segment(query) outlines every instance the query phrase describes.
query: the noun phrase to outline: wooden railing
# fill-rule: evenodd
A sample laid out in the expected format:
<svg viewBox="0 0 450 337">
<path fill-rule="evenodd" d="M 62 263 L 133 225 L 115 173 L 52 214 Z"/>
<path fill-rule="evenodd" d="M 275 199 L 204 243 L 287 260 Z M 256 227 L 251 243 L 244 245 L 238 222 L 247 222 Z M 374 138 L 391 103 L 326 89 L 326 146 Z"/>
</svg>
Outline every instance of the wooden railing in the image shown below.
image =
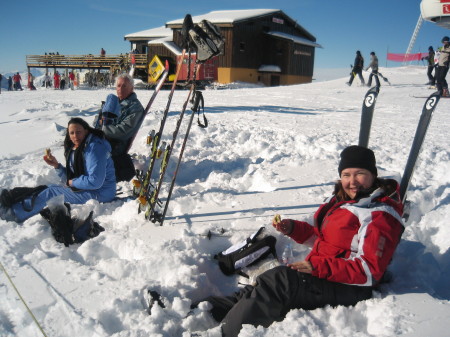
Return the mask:
<svg viewBox="0 0 450 337">
<path fill-rule="evenodd" d="M 121 54 L 119 55 L 107 55 L 103 56 L 95 55 L 27 55 L 26 57 L 27 67 L 32 68 L 90 68 L 94 68 L 103 69 L 101 68 L 127 67 L 131 66 L 132 58 L 134 58 L 136 68 L 147 69 L 147 54 Z"/>
</svg>

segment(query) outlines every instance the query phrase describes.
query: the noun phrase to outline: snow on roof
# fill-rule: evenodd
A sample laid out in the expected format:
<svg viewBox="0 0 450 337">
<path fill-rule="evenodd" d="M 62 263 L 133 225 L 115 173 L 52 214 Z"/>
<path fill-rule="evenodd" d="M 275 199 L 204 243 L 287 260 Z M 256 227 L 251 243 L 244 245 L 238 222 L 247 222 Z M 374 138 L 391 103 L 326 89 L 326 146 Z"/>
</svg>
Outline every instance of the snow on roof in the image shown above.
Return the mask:
<svg viewBox="0 0 450 337">
<path fill-rule="evenodd" d="M 254 17 L 266 15 L 276 12 L 281 11 L 278 9 L 250 9 L 248 10 L 232 10 L 214 11 L 204 14 L 192 17 L 193 23 L 198 23 L 205 19 L 215 24 L 226 23 L 230 24 L 239 21 Z M 184 18 L 167 22 L 166 25 L 176 25 L 183 24 Z"/>
<path fill-rule="evenodd" d="M 174 43 L 171 38 L 161 38 L 163 39 L 154 40 L 149 42 L 148 44 L 150 45 L 161 44 L 163 45 L 174 54 L 180 56 L 178 55 L 182 55 L 182 51 L 181 48 Z"/>
<path fill-rule="evenodd" d="M 261 65 L 258 70 L 260 72 L 281 72 L 281 68 L 279 66 L 275 65 Z"/>
<path fill-rule="evenodd" d="M 172 30 L 169 28 L 164 27 L 166 26 L 162 26 L 160 27 L 159 27 L 138 32 L 125 35 L 125 39 L 147 38 L 161 38 L 169 36 L 172 36 Z"/>
<path fill-rule="evenodd" d="M 268 31 L 267 34 L 278 37 L 286 39 L 291 40 L 295 43 L 319 48 L 323 48 L 321 45 L 305 38 L 300 37 L 293 35 L 281 32 L 273 31 Z"/>
</svg>

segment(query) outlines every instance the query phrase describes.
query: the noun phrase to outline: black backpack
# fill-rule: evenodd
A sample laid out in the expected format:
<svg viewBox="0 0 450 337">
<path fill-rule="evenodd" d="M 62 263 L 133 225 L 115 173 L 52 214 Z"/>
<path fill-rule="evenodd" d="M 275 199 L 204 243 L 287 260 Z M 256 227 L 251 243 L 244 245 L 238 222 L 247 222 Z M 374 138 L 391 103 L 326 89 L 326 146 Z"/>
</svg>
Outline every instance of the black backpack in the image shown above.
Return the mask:
<svg viewBox="0 0 450 337">
<path fill-rule="evenodd" d="M 91 238 L 98 236 L 105 229 L 93 220 L 93 211 L 91 211 L 88 217 L 84 220 L 75 218 L 72 218 L 70 214 L 71 208 L 69 203 L 64 203 L 64 207 L 59 207 L 52 212 L 48 207 L 44 208 L 40 213 L 43 218 L 49 222 L 52 230 L 52 234 L 57 242 L 63 243 L 67 248 L 70 244 L 81 243 Z"/>
<path fill-rule="evenodd" d="M 29 212 L 33 209 L 34 201 L 38 194 L 42 191 L 48 187 L 45 185 L 41 185 L 36 187 L 18 187 L 8 190 L 6 189 L 1 192 L 0 198 L 0 202 L 2 206 L 9 208 L 16 203 L 21 202 L 24 210 Z M 31 196 L 31 208 L 26 207 L 23 201 Z"/>
<path fill-rule="evenodd" d="M 258 237 L 266 227 L 261 227 L 261 228 L 250 236 L 250 237 L 243 241 L 214 256 L 214 258 L 218 260 L 219 267 L 225 275 L 239 274 L 248 278 L 248 275 L 242 272 L 242 268 L 250 266 L 262 260 L 271 254 L 277 259 L 275 244 L 276 246 L 276 238 L 273 236 L 266 236 L 260 239 Z"/>
</svg>

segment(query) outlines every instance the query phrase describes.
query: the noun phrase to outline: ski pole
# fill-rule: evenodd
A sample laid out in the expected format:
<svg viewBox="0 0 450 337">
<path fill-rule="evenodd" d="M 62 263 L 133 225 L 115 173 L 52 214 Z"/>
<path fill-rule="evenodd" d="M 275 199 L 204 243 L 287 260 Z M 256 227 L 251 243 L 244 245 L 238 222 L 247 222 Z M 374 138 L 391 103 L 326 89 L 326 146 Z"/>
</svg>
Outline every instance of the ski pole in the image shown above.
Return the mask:
<svg viewBox="0 0 450 337">
<path fill-rule="evenodd" d="M 192 113 L 190 117 L 186 132 L 180 152 L 179 157 L 176 168 L 173 175 L 170 188 L 168 194 L 164 209 L 164 210 L 161 216 L 160 225 L 162 226 L 166 215 L 173 190 L 176 180 L 181 162 L 189 135 L 192 124 L 195 114 L 195 105 L 192 112 Z"/>
</svg>

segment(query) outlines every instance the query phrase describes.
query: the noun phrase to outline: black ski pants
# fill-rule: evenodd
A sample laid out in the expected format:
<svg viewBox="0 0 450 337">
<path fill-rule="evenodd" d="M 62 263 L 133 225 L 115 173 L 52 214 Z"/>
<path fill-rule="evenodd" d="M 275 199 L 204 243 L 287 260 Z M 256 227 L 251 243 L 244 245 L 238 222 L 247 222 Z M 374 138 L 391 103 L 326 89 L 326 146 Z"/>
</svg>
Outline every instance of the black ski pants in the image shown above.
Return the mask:
<svg viewBox="0 0 450 337">
<path fill-rule="evenodd" d="M 433 66 L 435 65 L 429 65 L 427 69 L 427 75 L 429 80 L 428 84 L 433 85 L 435 85 L 435 78 L 432 74 L 433 71 L 435 67 Z"/>
<path fill-rule="evenodd" d="M 448 89 L 448 85 L 446 80 L 446 76 L 449 70 L 449 67 L 445 66 L 437 66 L 435 74 L 436 86 L 437 90 L 438 90 L 442 96 L 443 90 L 444 89 Z"/>
<path fill-rule="evenodd" d="M 352 72 L 350 76 L 350 78 L 348 83 L 351 85 L 353 81 L 356 76 L 357 75 L 358 75 L 360 80 L 363 86 L 364 84 L 365 86 L 365 81 L 362 74 L 362 68 L 360 67 L 353 67 Z"/>
<path fill-rule="evenodd" d="M 368 86 L 370 87 L 372 82 L 372 78 L 375 77 L 376 86 L 379 87 L 380 87 L 380 83 L 378 75 L 378 70 L 373 70 L 370 75 L 368 81 Z"/>
<path fill-rule="evenodd" d="M 237 336 L 243 324 L 261 325 L 268 328 L 274 321 L 281 321 L 291 309 L 300 309 L 311 310 L 329 305 L 334 306 L 340 305 L 349 306 L 354 305 L 358 302 L 372 297 L 372 288 L 347 285 L 339 283 L 335 283 L 293 270 L 285 266 L 279 266 L 264 273 L 258 277 L 255 286 L 247 286 L 231 296 L 216 297 L 212 296 L 204 299 L 213 305 L 211 313 L 215 320 L 222 323 L 222 332 L 224 337 Z"/>
</svg>

